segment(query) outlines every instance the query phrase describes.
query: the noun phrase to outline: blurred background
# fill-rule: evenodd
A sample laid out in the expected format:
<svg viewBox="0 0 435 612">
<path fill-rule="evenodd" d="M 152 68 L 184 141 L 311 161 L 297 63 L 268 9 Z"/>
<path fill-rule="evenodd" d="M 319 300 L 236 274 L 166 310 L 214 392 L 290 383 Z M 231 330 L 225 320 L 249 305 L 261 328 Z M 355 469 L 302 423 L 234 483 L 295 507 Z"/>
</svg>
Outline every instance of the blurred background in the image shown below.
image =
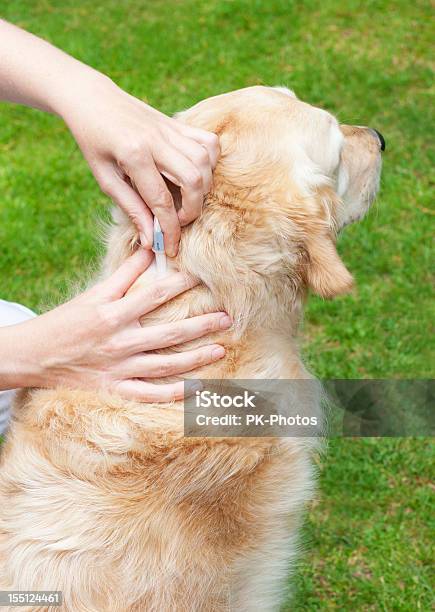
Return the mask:
<svg viewBox="0 0 435 612">
<path fill-rule="evenodd" d="M 424 1 L 350 0 L 297 1 L 269 0 L 158 0 L 88 1 L 0 0 L 0 16 L 45 38 L 106 74 L 127 91 L 169 114 L 211 95 L 254 84 L 287 85 L 302 99 L 332 111 L 342 123 L 368 125 L 382 131 L 387 142 L 380 196 L 366 220 L 345 230 L 339 242 L 339 252 L 356 279 L 357 292 L 329 303 L 312 296 L 304 325 L 304 355 L 315 375 L 325 378 L 431 378 L 434 361 L 430 343 L 433 295 L 430 264 L 433 211 L 431 204 L 432 74 L 430 52 L 434 34 L 430 3 Z M 430 533 L 433 510 L 433 487 L 430 480 L 430 440 L 422 438 L 332 439 L 327 454 L 318 459 L 322 482 L 317 501 L 312 504 L 303 537 L 304 552 L 293 581 L 293 600 L 283 610 L 429 610 L 432 599 L 429 574 L 431 563 Z M 0 105 L 0 294 L 3 299 L 20 302 L 40 312 L 68 296 L 71 285 L 84 279 L 101 256 L 101 218 L 108 218 L 109 203 L 98 187 L 69 132 L 59 119 L 30 109 L 4 104 Z"/>
</svg>

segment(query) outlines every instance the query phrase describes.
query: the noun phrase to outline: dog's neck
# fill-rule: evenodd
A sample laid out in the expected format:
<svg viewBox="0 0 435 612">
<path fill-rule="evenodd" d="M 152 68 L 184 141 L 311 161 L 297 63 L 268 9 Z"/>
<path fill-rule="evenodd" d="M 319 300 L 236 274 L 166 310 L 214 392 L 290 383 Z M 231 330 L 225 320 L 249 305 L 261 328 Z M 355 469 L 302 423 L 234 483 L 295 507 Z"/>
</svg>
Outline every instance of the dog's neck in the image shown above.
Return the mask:
<svg viewBox="0 0 435 612">
<path fill-rule="evenodd" d="M 226 348 L 226 354 L 223 359 L 208 366 L 199 368 L 179 377 L 174 377 L 169 380 L 176 380 L 182 378 L 231 378 L 235 379 L 258 378 L 270 379 L 283 378 L 304 378 L 308 376 L 300 358 L 296 335 L 299 324 L 301 305 L 300 299 L 290 311 L 269 317 L 270 324 L 268 324 L 267 311 L 260 321 L 245 319 L 251 315 L 240 311 L 236 317 L 233 312 L 233 325 L 228 331 L 211 333 L 197 340 L 160 351 L 164 353 L 177 352 L 218 342 Z M 145 327 L 169 322 L 225 309 L 225 304 L 219 303 L 208 287 L 199 285 L 152 312 L 142 317 L 141 324 Z M 157 279 L 155 265 L 152 264 L 141 276 L 132 288 L 133 291 L 155 284 Z M 168 258 L 168 274 L 179 270 L 178 262 L 174 259 Z M 261 304 L 265 312 L 273 302 L 272 298 L 269 304 Z"/>
<path fill-rule="evenodd" d="M 234 322 L 229 331 L 210 334 L 191 342 L 159 351 L 163 353 L 177 352 L 214 343 L 222 344 L 226 350 L 226 356 L 219 361 L 186 374 L 183 378 L 306 378 L 307 374 L 299 356 L 297 335 L 304 297 L 282 261 L 282 254 L 270 229 L 266 227 L 257 232 L 256 211 L 246 212 L 246 207 L 231 207 L 230 199 L 211 194 L 203 213 L 193 224 L 184 228 L 179 253 L 175 259 L 167 258 L 167 273 L 180 270 L 198 279 L 200 284 L 143 317 L 140 322 L 144 326 L 162 324 L 208 313 L 226 311 Z M 108 275 L 126 259 L 136 247 L 137 233 L 127 217 L 117 210 L 114 224 L 110 232 L 103 274 Z M 156 282 L 156 270 L 153 264 L 145 271 L 132 288 L 151 286 Z"/>
</svg>

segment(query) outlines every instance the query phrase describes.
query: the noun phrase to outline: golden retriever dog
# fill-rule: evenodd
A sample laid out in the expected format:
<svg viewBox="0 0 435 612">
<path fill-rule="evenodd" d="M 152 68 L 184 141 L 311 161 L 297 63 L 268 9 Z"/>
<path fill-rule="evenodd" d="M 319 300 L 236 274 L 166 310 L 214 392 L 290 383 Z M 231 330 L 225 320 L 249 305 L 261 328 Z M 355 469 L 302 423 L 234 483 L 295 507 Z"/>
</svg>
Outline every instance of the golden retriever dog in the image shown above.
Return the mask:
<svg viewBox="0 0 435 612">
<path fill-rule="evenodd" d="M 63 592 L 62 610 L 73 612 L 217 612 L 225 610 L 245 612 L 278 610 L 285 593 L 304 506 L 311 497 L 315 480 L 312 461 L 317 442 L 312 437 L 188 437 L 183 435 L 183 401 L 146 405 L 104 393 L 60 388 L 51 390 L 29 389 L 20 394 L 14 408 L 14 419 L 1 452 L 0 485 L 0 590 L 55 590 Z M 224 309 L 234 321 L 232 329 L 167 349 L 166 353 L 217 341 L 226 347 L 226 356 L 220 361 L 190 372 L 190 379 L 309 379 L 298 350 L 298 327 L 308 290 L 328 299 L 350 291 L 353 278 L 336 252 L 336 237 L 341 228 L 365 215 L 378 189 L 383 138 L 370 128 L 342 125 L 329 113 L 301 101 L 288 89 L 257 86 L 221 95 L 201 102 L 178 116 L 181 121 L 215 132 L 220 138 L 221 156 L 200 217 L 183 231 L 179 253 L 170 263 L 170 269 L 181 269 L 200 281 L 199 285 L 142 318 L 143 327 Z M 137 232 L 130 221 L 118 212 L 110 233 L 103 274 L 109 273 L 137 248 Z M 153 283 L 155 273 L 149 268 L 137 282 Z M 176 378 L 162 375 L 162 383 Z M 46 610 L 43 605 L 23 609 Z"/>
</svg>

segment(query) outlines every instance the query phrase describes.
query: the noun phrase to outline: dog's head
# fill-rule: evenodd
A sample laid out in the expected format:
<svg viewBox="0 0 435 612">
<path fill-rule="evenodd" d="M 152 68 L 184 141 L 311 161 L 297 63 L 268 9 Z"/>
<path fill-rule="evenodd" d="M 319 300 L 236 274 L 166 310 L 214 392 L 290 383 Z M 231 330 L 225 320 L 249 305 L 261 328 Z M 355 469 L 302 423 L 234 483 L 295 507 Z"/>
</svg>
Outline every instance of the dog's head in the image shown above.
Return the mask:
<svg viewBox="0 0 435 612">
<path fill-rule="evenodd" d="M 285 310 L 308 287 L 325 298 L 347 292 L 352 287 L 352 277 L 338 255 L 335 244 L 338 231 L 347 224 L 359 219 L 366 213 L 378 190 L 381 162 L 382 137 L 371 128 L 341 125 L 330 113 L 303 102 L 285 88 L 251 87 L 204 100 L 176 117 L 184 122 L 219 134 L 221 155 L 214 174 L 213 186 L 205 201 L 202 215 L 190 227 L 184 228 L 177 265 L 198 278 L 211 289 L 218 306 L 227 310 L 233 316 L 240 315 L 240 310 L 247 317 L 274 297 Z"/>
<path fill-rule="evenodd" d="M 251 87 L 205 100 L 179 115 L 179 119 L 195 126 L 215 132 L 220 136 L 221 156 L 215 172 L 213 189 L 207 198 L 203 215 L 185 234 L 180 255 L 188 268 L 208 284 L 213 285 L 213 275 L 226 275 L 230 284 L 244 282 L 256 291 L 264 284 L 282 281 L 295 291 L 307 286 L 323 297 L 331 297 L 349 291 L 353 279 L 340 259 L 335 246 L 337 233 L 345 225 L 359 219 L 366 213 L 378 190 L 381 164 L 380 153 L 384 146 L 382 137 L 369 128 L 342 125 L 329 113 L 298 100 L 292 92 L 283 88 Z"/>
</svg>

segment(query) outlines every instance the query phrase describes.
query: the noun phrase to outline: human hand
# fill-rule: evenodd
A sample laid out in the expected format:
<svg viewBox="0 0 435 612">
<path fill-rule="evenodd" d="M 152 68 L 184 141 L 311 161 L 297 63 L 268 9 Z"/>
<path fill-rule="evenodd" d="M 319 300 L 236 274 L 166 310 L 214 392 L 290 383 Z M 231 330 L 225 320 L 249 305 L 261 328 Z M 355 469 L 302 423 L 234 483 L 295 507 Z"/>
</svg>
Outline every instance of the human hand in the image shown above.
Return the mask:
<svg viewBox="0 0 435 612">
<path fill-rule="evenodd" d="M 153 238 L 153 215 L 157 216 L 165 238 L 165 250 L 169 256 L 176 256 L 180 235 L 180 227 L 193 221 L 201 212 L 204 197 L 210 189 L 212 174 L 219 153 L 218 138 L 215 134 L 189 126 L 167 116 L 125 92 L 108 79 L 97 73 L 84 79 L 78 91 L 81 101 L 77 104 L 74 96 L 65 96 L 61 109 L 61 113 L 85 156 L 101 189 L 128 214 L 138 229 L 142 245 L 151 249 Z M 177 213 L 171 194 L 166 185 L 163 176 L 181 189 L 182 208 Z"/>
<path fill-rule="evenodd" d="M 127 291 L 152 260 L 152 253 L 139 249 L 110 277 L 66 303 L 47 313 L 18 325 L 0 329 L 0 358 L 3 354 L 8 358 L 0 360 L 8 365 L 9 372 L 0 371 L 3 388 L 24 386 L 47 387 L 59 386 L 100 389 L 117 393 L 127 398 L 147 402 L 167 402 L 184 397 L 184 383 L 154 384 L 149 381 L 155 378 L 178 375 L 222 358 L 225 353 L 224 347 L 214 344 L 191 350 L 164 356 L 146 352 L 175 345 L 230 327 L 231 319 L 223 312 L 197 316 L 181 321 L 141 328 L 139 321 L 140 317 L 194 286 L 193 282 L 183 273 L 175 273 L 146 288 L 139 288 L 126 296 Z"/>
<path fill-rule="evenodd" d="M 165 236 L 166 253 L 170 256 L 176 256 L 180 234 L 180 226 L 190 223 L 200 214 L 204 196 L 209 190 L 219 151 L 218 139 L 215 134 L 183 124 L 165 115 L 120 89 L 106 76 L 80 62 L 41 39 L 0 19 L 0 99 L 21 103 L 55 113 L 62 117 L 70 128 L 102 190 L 129 215 L 138 229 L 143 246 L 151 249 L 153 236 L 153 214 L 157 217 Z M 182 208 L 177 212 L 163 176 L 181 189 Z"/>
</svg>

